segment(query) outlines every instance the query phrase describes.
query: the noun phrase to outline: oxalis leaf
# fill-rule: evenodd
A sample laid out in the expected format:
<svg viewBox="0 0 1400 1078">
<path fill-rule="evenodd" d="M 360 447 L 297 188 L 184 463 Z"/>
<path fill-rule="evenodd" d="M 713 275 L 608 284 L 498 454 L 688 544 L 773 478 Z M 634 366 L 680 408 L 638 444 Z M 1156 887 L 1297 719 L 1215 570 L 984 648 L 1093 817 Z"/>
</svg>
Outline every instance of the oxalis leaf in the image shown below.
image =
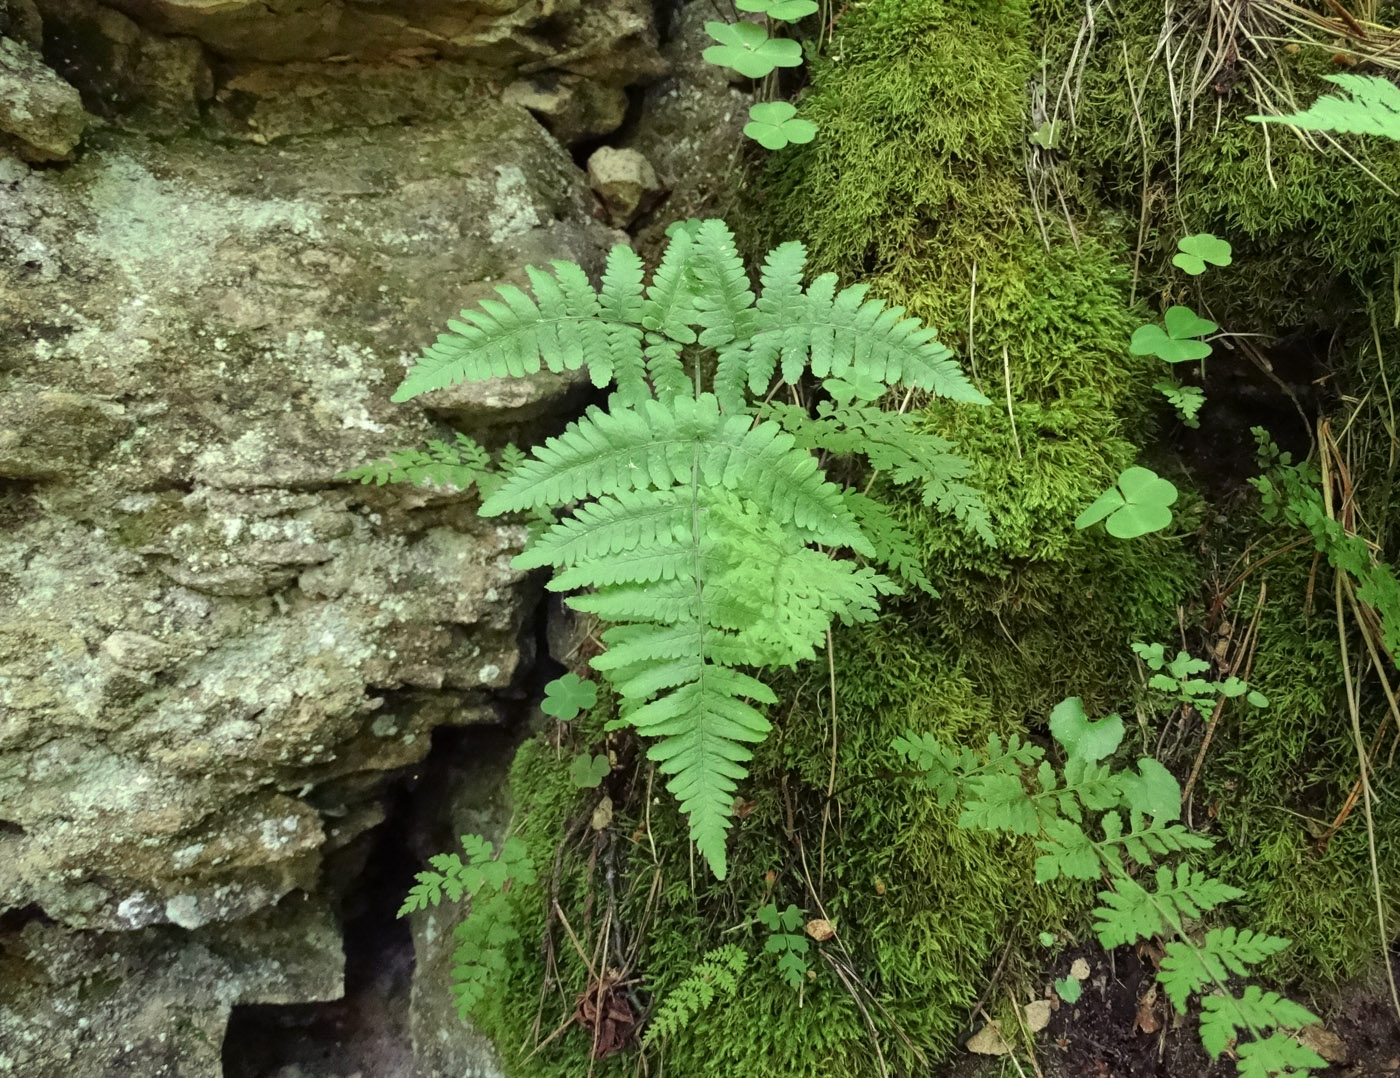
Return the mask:
<svg viewBox="0 0 1400 1078">
<path fill-rule="evenodd" d="M 770 150 L 780 150 L 791 144 L 804 144 L 810 142 L 816 137 L 817 125 L 796 116 L 797 109 L 789 102 L 779 101 L 754 105 L 750 109 L 750 122 L 744 126 L 744 133 Z"/>
<path fill-rule="evenodd" d="M 1153 324 L 1141 326 L 1133 333 L 1130 343 L 1130 351 L 1136 355 L 1154 355 L 1167 362 L 1173 363 L 1203 359 L 1209 356 L 1213 349 L 1209 343 L 1193 339 L 1218 330 L 1217 324 L 1199 317 L 1191 308 L 1178 305 L 1170 307 L 1164 316 L 1165 330 Z"/>
<path fill-rule="evenodd" d="M 540 706 L 544 713 L 562 721 L 570 721 L 580 713 L 593 707 L 597 699 L 597 690 L 594 682 L 583 680 L 571 671 L 545 685 L 545 697 Z"/>
<path fill-rule="evenodd" d="M 820 9 L 816 0 L 736 0 L 736 7 L 742 12 L 762 13 L 775 20 L 793 22 L 815 13 Z"/>
<path fill-rule="evenodd" d="M 1050 733 L 1071 758 L 1079 758 L 1092 763 L 1112 754 L 1118 747 L 1124 735 L 1124 725 L 1120 716 L 1113 714 L 1097 721 L 1090 721 L 1079 697 L 1072 697 L 1063 701 L 1052 710 L 1049 720 Z"/>
<path fill-rule="evenodd" d="M 1147 468 L 1135 466 L 1124 470 L 1120 475 L 1116 485 L 1103 494 L 1075 519 L 1075 528 L 1082 530 L 1106 519 L 1108 533 L 1118 538 L 1134 538 L 1167 527 L 1173 519 L 1169 507 L 1177 500 L 1178 492 L 1175 486 Z"/>
<path fill-rule="evenodd" d="M 569 770 L 570 779 L 573 785 L 582 788 L 596 788 L 609 773 L 611 769 L 608 757 L 601 754 L 590 756 L 586 754 L 572 758 Z"/>
<path fill-rule="evenodd" d="M 1205 271 L 1207 263 L 1223 267 L 1232 263 L 1232 250 L 1229 243 L 1208 233 L 1201 233 L 1180 239 L 1178 243 L 1179 252 L 1173 258 L 1173 264 L 1192 276 L 1201 275 Z"/>
<path fill-rule="evenodd" d="M 796 67 L 802 64 L 801 45 L 795 40 L 770 38 L 763 28 L 752 23 L 740 21 L 736 23 L 707 22 L 704 29 L 718 44 L 707 48 L 701 53 L 707 62 L 732 69 L 749 78 L 761 78 L 777 67 Z"/>
</svg>

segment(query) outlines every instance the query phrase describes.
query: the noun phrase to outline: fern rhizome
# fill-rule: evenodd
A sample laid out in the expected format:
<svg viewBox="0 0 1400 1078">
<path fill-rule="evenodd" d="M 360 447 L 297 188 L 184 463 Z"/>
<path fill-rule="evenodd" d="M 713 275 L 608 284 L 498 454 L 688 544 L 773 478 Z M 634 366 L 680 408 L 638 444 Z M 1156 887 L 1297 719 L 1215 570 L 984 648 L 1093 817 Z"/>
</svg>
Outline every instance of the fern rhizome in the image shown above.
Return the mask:
<svg viewBox="0 0 1400 1078">
<path fill-rule="evenodd" d="M 519 569 L 554 568 L 550 589 L 570 592 L 569 605 L 604 622 L 604 652 L 590 661 L 618 695 L 620 725 L 650 739 L 649 752 L 688 819 L 690 837 L 716 877 L 724 879 L 731 806 L 752 749 L 771 729 L 760 705 L 775 703 L 773 691 L 750 671 L 789 666 L 814 656 L 834 618 L 848 624 L 877 618 L 879 599 L 910 585 L 932 592 L 908 535 L 878 501 L 827 477 L 822 460 L 861 454 L 893 482 L 920 485 L 925 503 L 942 507 L 989 542 L 993 537 L 977 494 L 961 483 L 968 465 L 902 413 L 881 411 L 872 404 L 896 386 L 971 404 L 987 404 L 930 328 L 826 273 L 804 284 L 805 248 L 787 242 L 763 262 L 757 294 L 724 221 L 673 225 L 665 252 L 649 282 L 640 258 L 624 245 L 612 249 L 598 289 L 574 263 L 554 262 L 550 272 L 527 268 L 534 297 L 511 285 L 460 318 L 419 360 L 393 398 L 400 402 L 462 381 L 581 370 L 609 397 L 492 482 L 479 512 L 486 517 L 521 511 L 556 514 L 513 562 Z M 404 458 L 388 470 L 407 476 L 439 461 Z"/>
</svg>

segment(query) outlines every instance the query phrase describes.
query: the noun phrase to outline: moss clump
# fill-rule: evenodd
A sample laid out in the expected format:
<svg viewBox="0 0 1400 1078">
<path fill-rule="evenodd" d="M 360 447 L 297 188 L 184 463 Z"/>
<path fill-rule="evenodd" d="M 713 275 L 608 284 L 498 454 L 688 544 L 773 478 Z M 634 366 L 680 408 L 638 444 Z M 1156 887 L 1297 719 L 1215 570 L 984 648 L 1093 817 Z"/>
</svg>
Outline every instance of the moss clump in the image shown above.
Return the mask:
<svg viewBox="0 0 1400 1078">
<path fill-rule="evenodd" d="M 1015 972 L 1039 931 L 1074 921 L 1088 894 L 1035 886 L 1030 845 L 966 832 L 913 780 L 893 775 L 892 739 L 910 730 L 928 730 L 950 743 L 979 745 L 992 733 L 1040 733 L 1047 710 L 1070 694 L 1103 711 L 1130 702 L 1136 691 L 1128 643 L 1168 627 L 1195 565 L 1171 537 L 1129 545 L 1073 529 L 1072 518 L 1133 459 L 1150 414 L 1152 367 L 1125 349 L 1133 325 L 1123 249 L 1107 232 L 1036 225 L 1021 180 L 1026 85 L 1037 35 L 1025 4 L 880 0 L 855 7 L 843 20 L 802 107 L 823 126 L 815 144 L 777 159 L 765 181 L 758 242 L 803 239 L 816 268 L 858 279 L 932 323 L 969 355 L 979 383 L 998 404 L 981 410 L 926 404 L 922 420 L 972 460 L 991 507 L 999 546 L 990 550 L 923 506 L 884 492 L 923 546 L 943 600 L 905 600 L 877 624 L 836 634 L 834 657 L 838 721 L 834 749 L 825 669 L 803 669 L 781 680 L 774 735 L 755 754 L 731 848 L 731 880 L 718 886 L 693 863 L 674 805 L 625 737 L 612 742 L 624 762 L 610 782 L 613 824 L 603 833 L 559 825 L 591 810 L 566 784 L 567 759 L 539 743 L 521 752 L 512 780 L 538 864 L 562 866 L 553 889 L 584 949 L 591 951 L 610 909 L 618 956 L 635 952 L 639 1002 L 683 979 L 703 952 L 721 942 L 744 942 L 755 956 L 736 1004 L 701 1016 L 660 1050 L 671 1074 L 858 1078 L 879 1073 L 870 1024 L 893 1073 L 922 1073 L 950 1047 L 1001 954 Z M 582 961 L 556 922 L 550 961 L 530 954 L 487 1002 L 480 1021 L 508 1053 L 512 1075 L 586 1075 L 588 1032 L 575 1027 L 530 1058 L 542 982 L 552 975 L 538 1035 L 547 1036 L 588 980 Z M 848 977 L 814 953 L 815 977 L 799 995 L 782 982 L 752 918 L 768 899 L 818 913 L 817 896 L 845 946 L 825 949 Z M 538 896 L 519 906 L 524 938 L 543 934 L 547 915 Z M 577 750 L 599 748 L 598 718 L 572 733 Z M 633 1069 L 631 1059 L 602 1064 L 596 1074 Z"/>
</svg>

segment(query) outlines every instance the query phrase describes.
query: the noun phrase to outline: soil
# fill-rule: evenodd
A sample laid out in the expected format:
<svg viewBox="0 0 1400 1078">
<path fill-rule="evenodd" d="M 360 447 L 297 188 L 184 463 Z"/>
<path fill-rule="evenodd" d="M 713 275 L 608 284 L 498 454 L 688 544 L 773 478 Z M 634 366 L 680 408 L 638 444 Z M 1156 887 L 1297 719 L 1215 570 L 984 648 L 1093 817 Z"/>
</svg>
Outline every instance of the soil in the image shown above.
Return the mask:
<svg viewBox="0 0 1400 1078">
<path fill-rule="evenodd" d="M 1237 1074 L 1232 1059 L 1211 1060 L 1199 1042 L 1194 1012 L 1183 1019 L 1175 1015 L 1167 999 L 1154 991 L 1155 974 L 1150 955 L 1123 947 L 1109 954 L 1091 947 L 1067 950 L 1058 957 L 1050 972 L 1055 979 L 1067 976 L 1076 959 L 1084 959 L 1091 969 L 1080 1000 L 1072 1006 L 1055 999 L 1050 1025 L 1034 1038 L 1034 1061 L 1021 1049 L 1017 1065 L 1005 1057 L 960 1054 L 941 1078 L 987 1078 L 1023 1074 L 1028 1078 L 1224 1078 Z M 1354 986 L 1325 1000 L 1311 1000 L 1310 1005 L 1324 1016 L 1324 1029 L 1338 1036 L 1348 1051 L 1348 1059 L 1319 1073 L 1318 1078 L 1397 1078 L 1400 1074 L 1400 1026 L 1383 983 Z M 1306 999 L 1306 993 L 1294 992 L 1295 998 Z"/>
</svg>

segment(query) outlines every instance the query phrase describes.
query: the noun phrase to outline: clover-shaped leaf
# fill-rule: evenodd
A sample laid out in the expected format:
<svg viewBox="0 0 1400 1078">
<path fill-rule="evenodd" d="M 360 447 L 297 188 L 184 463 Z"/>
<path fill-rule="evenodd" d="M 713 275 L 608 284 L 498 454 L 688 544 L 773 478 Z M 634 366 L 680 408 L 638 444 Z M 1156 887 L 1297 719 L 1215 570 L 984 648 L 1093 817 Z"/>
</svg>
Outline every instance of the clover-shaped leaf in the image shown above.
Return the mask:
<svg viewBox="0 0 1400 1078">
<path fill-rule="evenodd" d="M 1050 731 L 1055 740 L 1064 747 L 1069 757 L 1093 763 L 1113 753 L 1118 747 L 1124 735 L 1124 725 L 1120 716 L 1113 714 L 1097 721 L 1089 720 L 1080 698 L 1072 697 L 1063 701 L 1052 710 L 1049 720 Z"/>
<path fill-rule="evenodd" d="M 777 67 L 796 67 L 802 64 L 801 46 L 796 40 L 781 38 L 770 38 L 763 28 L 752 23 L 740 21 L 736 23 L 706 22 L 705 28 L 710 37 L 720 43 L 704 49 L 702 55 L 707 62 L 732 69 L 749 78 L 761 78 Z"/>
<path fill-rule="evenodd" d="M 1155 355 L 1166 362 L 1173 363 L 1203 359 L 1209 356 L 1213 349 L 1209 343 L 1193 339 L 1218 330 L 1217 324 L 1199 316 L 1189 307 L 1177 305 L 1168 309 L 1164 318 L 1166 329 L 1150 324 L 1141 326 L 1133 333 L 1130 343 L 1130 351 L 1135 355 Z"/>
<path fill-rule="evenodd" d="M 1198 316 L 1191 308 L 1176 304 L 1166 311 L 1164 318 L 1167 334 L 1176 341 L 1199 337 L 1215 332 L 1219 328 L 1216 323 Z"/>
<path fill-rule="evenodd" d="M 590 756 L 586 754 L 573 757 L 569 769 L 569 776 L 572 783 L 579 788 L 596 788 L 609 773 L 611 769 L 608 757 L 602 754 Z"/>
<path fill-rule="evenodd" d="M 570 721 L 580 713 L 593 707 L 597 700 L 597 689 L 594 683 L 580 678 L 576 674 L 569 672 L 545 685 L 545 697 L 540 706 L 544 713 L 562 721 Z"/>
<path fill-rule="evenodd" d="M 752 106 L 749 113 L 751 120 L 744 127 L 744 133 L 770 150 L 780 150 L 790 144 L 803 144 L 811 142 L 815 138 L 817 131 L 816 124 L 796 117 L 796 109 L 790 102 L 776 101 Z"/>
<path fill-rule="evenodd" d="M 1232 250 L 1229 243 L 1208 233 L 1203 233 L 1182 238 L 1178 243 L 1179 252 L 1173 258 L 1173 264 L 1190 275 L 1200 275 L 1205 271 L 1207 263 L 1222 267 L 1230 264 L 1232 260 Z"/>
<path fill-rule="evenodd" d="M 1082 994 L 1082 983 L 1071 975 L 1062 979 L 1057 979 L 1053 982 L 1056 993 L 1063 1002 L 1072 1005 L 1080 999 Z"/>
<path fill-rule="evenodd" d="M 1075 519 L 1075 527 L 1082 530 L 1106 518 L 1107 532 L 1118 538 L 1134 538 L 1164 528 L 1170 524 L 1172 517 L 1169 507 L 1177 500 L 1178 492 L 1174 485 L 1146 468 L 1135 466 L 1124 470 L 1115 484 Z"/>
<path fill-rule="evenodd" d="M 814 0 L 735 0 L 738 11 L 762 13 L 775 20 L 793 22 L 819 11 L 819 4 Z"/>
</svg>

